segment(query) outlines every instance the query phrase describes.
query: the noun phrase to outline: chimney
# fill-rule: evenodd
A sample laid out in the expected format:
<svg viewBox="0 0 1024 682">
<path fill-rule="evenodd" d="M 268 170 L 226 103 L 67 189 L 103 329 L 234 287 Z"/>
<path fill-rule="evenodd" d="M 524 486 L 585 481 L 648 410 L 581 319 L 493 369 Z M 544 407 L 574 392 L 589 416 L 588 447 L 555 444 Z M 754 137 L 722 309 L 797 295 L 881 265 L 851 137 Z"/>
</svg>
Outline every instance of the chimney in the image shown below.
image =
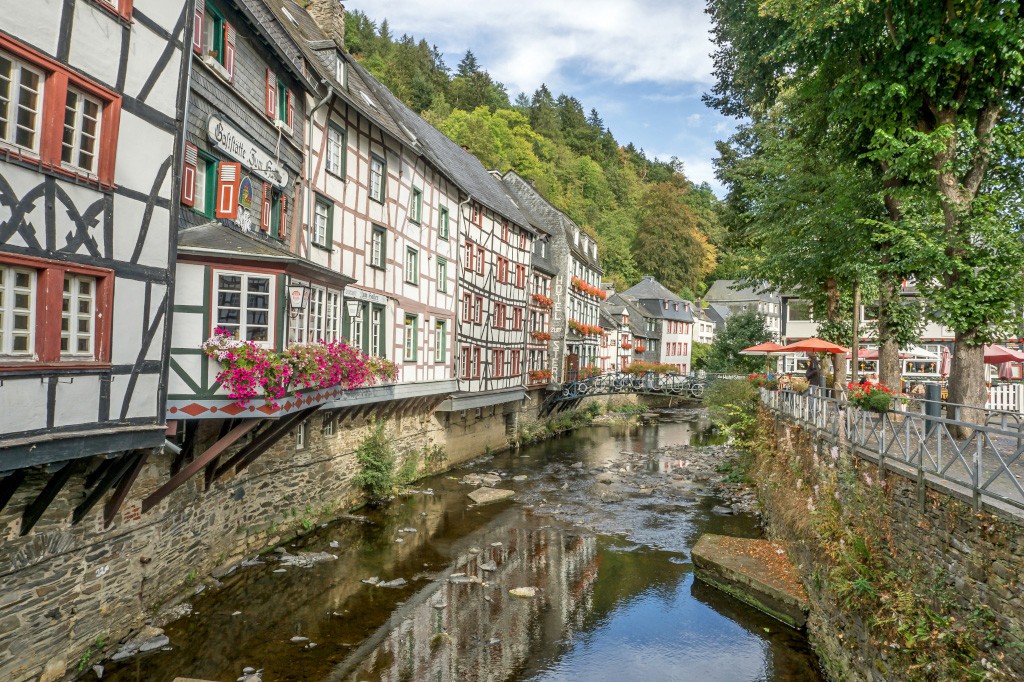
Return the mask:
<svg viewBox="0 0 1024 682">
<path fill-rule="evenodd" d="M 344 7 L 339 0 L 308 0 L 305 7 L 317 25 L 329 39 L 333 40 L 339 49 L 344 50 L 345 46 L 345 28 Z"/>
</svg>

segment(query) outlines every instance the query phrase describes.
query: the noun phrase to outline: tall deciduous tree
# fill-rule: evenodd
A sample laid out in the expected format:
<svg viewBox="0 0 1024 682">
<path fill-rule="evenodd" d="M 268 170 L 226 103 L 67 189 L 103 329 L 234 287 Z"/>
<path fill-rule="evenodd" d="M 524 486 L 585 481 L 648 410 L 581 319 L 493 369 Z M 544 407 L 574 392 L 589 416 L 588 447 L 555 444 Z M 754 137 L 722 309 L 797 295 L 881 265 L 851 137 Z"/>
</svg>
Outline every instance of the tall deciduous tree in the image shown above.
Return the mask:
<svg viewBox="0 0 1024 682">
<path fill-rule="evenodd" d="M 766 315 L 752 310 L 737 313 L 729 317 L 723 330 L 716 335 L 707 357 L 706 367 L 708 371 L 717 372 L 738 371 L 753 372 L 762 371 L 766 364 L 764 356 L 744 356 L 739 353 L 745 348 L 773 340 L 773 336 L 768 328 Z"/>
</svg>

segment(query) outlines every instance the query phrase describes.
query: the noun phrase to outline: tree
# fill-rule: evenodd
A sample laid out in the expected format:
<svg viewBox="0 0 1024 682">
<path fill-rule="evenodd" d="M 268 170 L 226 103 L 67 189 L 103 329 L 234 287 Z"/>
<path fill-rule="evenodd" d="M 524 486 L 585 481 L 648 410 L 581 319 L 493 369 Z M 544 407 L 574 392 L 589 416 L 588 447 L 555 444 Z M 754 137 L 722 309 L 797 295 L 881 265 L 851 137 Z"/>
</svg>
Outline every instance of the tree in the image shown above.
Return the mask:
<svg viewBox="0 0 1024 682">
<path fill-rule="evenodd" d="M 767 317 L 762 313 L 752 310 L 735 313 L 728 318 L 724 329 L 716 335 L 707 359 L 707 370 L 713 372 L 728 372 L 732 371 L 753 372 L 763 371 L 765 364 L 764 357 L 740 355 L 740 351 L 747 347 L 774 340 L 774 336 L 768 328 Z"/>
<path fill-rule="evenodd" d="M 691 354 L 691 369 L 695 371 L 702 370 L 707 370 L 713 345 L 713 344 L 698 342 L 693 342 Z"/>
<path fill-rule="evenodd" d="M 694 289 L 715 266 L 716 251 L 700 229 L 697 217 L 684 198 L 688 189 L 681 178 L 651 186 L 644 195 L 640 207 L 640 223 L 636 241 L 635 258 L 640 269 L 654 276 L 669 289 L 675 291 L 684 288 Z"/>
</svg>

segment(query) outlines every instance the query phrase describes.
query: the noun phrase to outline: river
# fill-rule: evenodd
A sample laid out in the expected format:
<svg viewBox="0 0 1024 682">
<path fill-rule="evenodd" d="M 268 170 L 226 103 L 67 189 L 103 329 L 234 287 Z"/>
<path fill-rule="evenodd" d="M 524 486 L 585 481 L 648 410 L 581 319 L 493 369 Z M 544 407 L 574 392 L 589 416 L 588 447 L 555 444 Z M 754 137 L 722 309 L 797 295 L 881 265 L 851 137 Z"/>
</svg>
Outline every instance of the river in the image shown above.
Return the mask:
<svg viewBox="0 0 1024 682">
<path fill-rule="evenodd" d="M 328 524 L 264 557 L 262 563 L 238 569 L 190 601 L 192 612 L 165 626 L 170 646 L 117 663 L 106 663 L 103 679 L 118 682 L 171 682 L 176 676 L 223 682 L 238 680 L 247 667 L 261 672 L 264 682 L 389 680 L 394 681 L 689 681 L 820 680 L 817 663 L 803 635 L 694 579 L 688 550 L 704 531 L 758 538 L 760 534 L 755 515 L 712 512 L 721 501 L 699 489 L 667 485 L 672 469 L 686 463 L 657 455 L 667 446 L 709 442 L 707 424 L 687 414 L 667 413 L 661 422 L 646 426 L 593 426 L 515 452 L 503 453 L 418 482 L 416 491 L 381 509 L 364 511 L 367 520 L 347 519 Z M 501 487 L 517 490 L 516 500 L 475 507 L 465 495 L 475 488 L 459 482 L 466 474 L 502 474 Z M 338 557 L 306 567 L 290 565 L 290 557 L 326 552 Z M 533 598 L 511 596 L 510 588 L 539 587 Z"/>
</svg>

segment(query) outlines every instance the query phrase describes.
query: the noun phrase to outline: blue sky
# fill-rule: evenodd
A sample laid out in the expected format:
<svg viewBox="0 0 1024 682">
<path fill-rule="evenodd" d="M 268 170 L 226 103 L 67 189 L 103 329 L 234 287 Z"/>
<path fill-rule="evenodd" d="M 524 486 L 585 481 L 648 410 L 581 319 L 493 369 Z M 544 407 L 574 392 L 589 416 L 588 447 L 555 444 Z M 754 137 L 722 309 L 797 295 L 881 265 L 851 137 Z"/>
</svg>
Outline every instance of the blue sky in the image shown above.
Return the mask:
<svg viewBox="0 0 1024 682">
<path fill-rule="evenodd" d="M 563 93 L 577 97 L 587 111 L 596 108 L 621 145 L 632 142 L 650 155 L 666 160 L 675 155 L 684 162 L 686 173 L 694 182 L 708 181 L 721 196 L 721 188 L 713 176 L 714 141 L 731 135 L 735 122 L 702 105 L 700 97 L 712 85 L 710 25 L 702 0 L 524 0 L 499 3 L 476 0 L 346 0 L 347 9 L 364 11 L 376 23 L 387 17 L 393 35 L 411 34 L 437 46 L 444 53 L 446 63 L 453 69 L 467 49 L 472 50 L 483 67 L 507 86 L 511 99 L 521 91 L 531 94 L 543 81 L 556 96 Z"/>
</svg>

